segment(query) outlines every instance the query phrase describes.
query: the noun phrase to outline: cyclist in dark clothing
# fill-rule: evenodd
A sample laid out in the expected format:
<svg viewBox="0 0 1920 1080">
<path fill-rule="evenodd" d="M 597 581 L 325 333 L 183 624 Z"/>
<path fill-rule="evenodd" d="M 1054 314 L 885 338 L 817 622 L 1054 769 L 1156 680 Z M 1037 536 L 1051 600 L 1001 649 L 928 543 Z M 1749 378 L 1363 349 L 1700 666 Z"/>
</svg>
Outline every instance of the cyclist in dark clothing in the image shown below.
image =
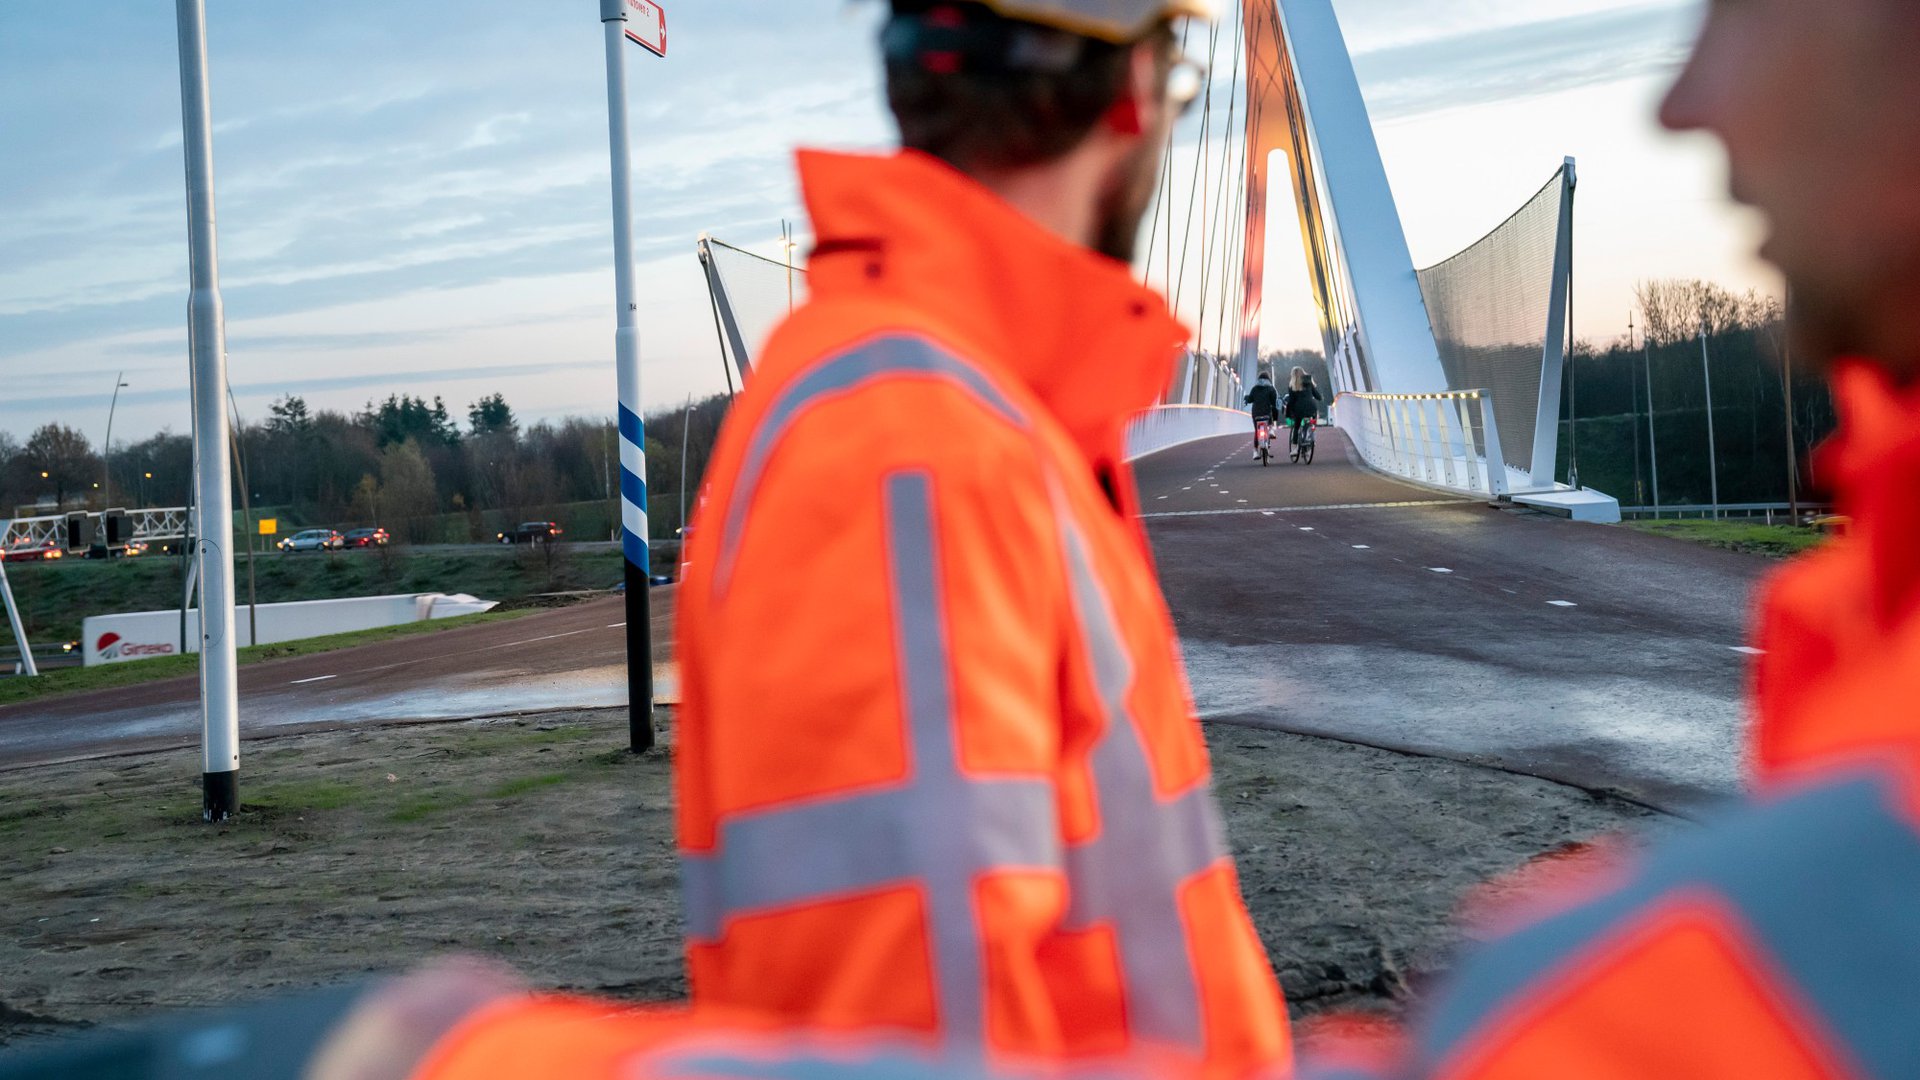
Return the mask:
<svg viewBox="0 0 1920 1080">
<path fill-rule="evenodd" d="M 1270 424 L 1277 423 L 1281 415 L 1280 396 L 1273 382 L 1271 372 L 1262 369 L 1256 383 L 1243 398 L 1243 403 L 1251 406 L 1251 414 L 1257 438 L 1260 423 L 1264 420 Z M 1257 443 L 1254 456 L 1259 459 Z"/>
<path fill-rule="evenodd" d="M 1282 409 L 1287 425 L 1291 429 L 1290 441 L 1291 447 L 1299 447 L 1299 425 L 1315 420 L 1318 416 L 1323 399 L 1312 377 L 1303 368 L 1295 367 L 1291 375 L 1289 389 L 1282 402 Z"/>
</svg>

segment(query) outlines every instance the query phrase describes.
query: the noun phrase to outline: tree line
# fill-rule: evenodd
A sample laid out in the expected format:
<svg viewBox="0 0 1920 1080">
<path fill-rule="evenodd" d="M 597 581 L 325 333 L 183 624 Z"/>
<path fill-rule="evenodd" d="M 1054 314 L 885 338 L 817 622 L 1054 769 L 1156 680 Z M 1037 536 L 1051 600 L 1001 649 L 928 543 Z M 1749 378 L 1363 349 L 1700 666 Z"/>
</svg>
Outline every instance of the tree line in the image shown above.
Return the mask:
<svg viewBox="0 0 1920 1080">
<path fill-rule="evenodd" d="M 354 413 L 312 408 L 297 394 L 273 402 L 264 421 L 236 426 L 235 506 L 244 494 L 256 513 L 283 515 L 294 522 L 339 528 L 382 526 L 399 538 L 421 543 L 484 540 L 517 520 L 559 519 L 570 539 L 609 539 L 619 522 L 619 437 L 611 420 L 575 417 L 523 425 L 502 393 L 473 401 L 459 419 L 442 400 L 397 393 Z M 109 463 L 84 433 L 56 421 L 36 429 L 22 442 L 0 431 L 0 505 L 23 517 L 77 508 L 182 506 L 188 504 L 193 479 L 191 438 L 169 431 L 113 446 Z M 717 396 L 647 416 L 648 479 L 654 539 L 671 539 L 678 532 L 683 435 L 686 447 L 686 486 L 696 491 L 730 399 Z"/>
<path fill-rule="evenodd" d="M 1579 483 L 1615 495 L 1625 505 L 1652 505 L 1656 467 L 1660 504 L 1704 506 L 1712 502 L 1716 470 L 1720 503 L 1782 503 L 1794 488 L 1803 502 L 1824 496 L 1811 449 L 1831 435 L 1838 422 L 1825 379 L 1790 366 L 1785 312 L 1778 299 L 1731 291 L 1698 279 L 1643 282 L 1636 290 L 1641 322 L 1634 340 L 1619 339 L 1603 346 L 1581 341 L 1570 360 L 1563 392 L 1559 479 L 1567 480 L 1576 461 Z"/>
<path fill-rule="evenodd" d="M 1612 494 L 1628 505 L 1652 504 L 1656 466 L 1662 505 L 1707 505 L 1717 467 L 1720 502 L 1783 502 L 1795 483 L 1803 498 L 1819 496 L 1821 477 L 1813 472 L 1809 451 L 1835 429 L 1835 409 L 1823 378 L 1798 372 L 1787 377 L 1785 319 L 1778 301 L 1697 281 L 1652 281 L 1637 288 L 1641 333 L 1602 345 L 1578 343 L 1564 380 L 1559 476 Z M 355 412 L 313 409 L 297 394 L 273 402 L 264 421 L 237 427 L 238 460 L 255 510 L 282 513 L 296 522 L 344 528 L 376 524 L 414 543 L 483 540 L 518 520 L 558 519 L 573 539 L 610 539 L 618 528 L 619 438 L 611 420 L 579 417 L 523 425 L 503 395 L 497 392 L 470 403 L 460 418 L 442 400 L 398 393 Z M 0 431 L 0 505 L 21 517 L 73 507 L 186 505 L 193 475 L 190 438 L 167 431 L 114 446 L 109 469 L 83 432 L 56 422 L 37 428 L 22 442 Z M 689 504 L 697 491 L 730 400 L 723 394 L 647 415 L 647 445 L 652 539 L 672 540 L 679 531 L 683 434 Z M 1307 368 L 1330 398 L 1326 362 L 1316 351 L 1291 351 L 1262 357 L 1281 383 L 1294 365 Z M 1707 392 L 1711 378 L 1713 445 L 1709 454 Z"/>
</svg>

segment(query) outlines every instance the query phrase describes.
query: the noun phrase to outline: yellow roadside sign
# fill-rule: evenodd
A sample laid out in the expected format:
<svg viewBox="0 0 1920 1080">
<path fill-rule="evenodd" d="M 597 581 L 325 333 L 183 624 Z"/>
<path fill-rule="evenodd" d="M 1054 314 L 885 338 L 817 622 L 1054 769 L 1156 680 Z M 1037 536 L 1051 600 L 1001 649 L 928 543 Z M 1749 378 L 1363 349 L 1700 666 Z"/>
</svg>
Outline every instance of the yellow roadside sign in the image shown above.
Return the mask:
<svg viewBox="0 0 1920 1080">
<path fill-rule="evenodd" d="M 258 526 L 259 534 L 265 536 L 277 535 L 278 529 L 278 523 L 277 518 L 263 518 L 258 520 Z"/>
</svg>

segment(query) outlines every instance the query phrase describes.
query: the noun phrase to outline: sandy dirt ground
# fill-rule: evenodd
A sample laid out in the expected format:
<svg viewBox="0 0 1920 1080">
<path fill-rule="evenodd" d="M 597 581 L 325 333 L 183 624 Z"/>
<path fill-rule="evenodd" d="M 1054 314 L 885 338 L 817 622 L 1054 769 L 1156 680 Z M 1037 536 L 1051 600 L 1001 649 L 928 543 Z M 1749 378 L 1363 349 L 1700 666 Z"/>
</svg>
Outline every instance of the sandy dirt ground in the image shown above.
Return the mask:
<svg viewBox="0 0 1920 1080">
<path fill-rule="evenodd" d="M 624 712 L 600 710 L 480 721 L 378 727 L 292 736 L 251 745 L 243 774 L 243 815 L 225 828 L 200 825 L 197 755 L 174 751 L 0 773 L 0 1043 L 150 1015 L 157 1009 L 204 1006 L 362 978 L 450 950 L 482 952 L 515 963 L 540 984 L 645 1001 L 684 995 L 667 753 L 627 754 Z M 1252 913 L 1297 1014 L 1352 1007 L 1398 1013 L 1462 941 L 1452 917 L 1467 893 L 1543 854 L 1615 829 L 1672 829 L 1672 821 L 1632 804 L 1507 772 L 1232 724 L 1210 725 L 1219 793 Z"/>
</svg>

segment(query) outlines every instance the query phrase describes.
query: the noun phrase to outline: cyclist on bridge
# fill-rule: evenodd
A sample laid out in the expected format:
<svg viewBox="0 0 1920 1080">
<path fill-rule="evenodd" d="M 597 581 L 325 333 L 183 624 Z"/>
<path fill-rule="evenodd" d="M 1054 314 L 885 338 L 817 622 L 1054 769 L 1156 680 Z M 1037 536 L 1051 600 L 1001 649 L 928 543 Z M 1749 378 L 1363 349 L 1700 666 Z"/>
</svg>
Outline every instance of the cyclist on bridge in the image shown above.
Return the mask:
<svg viewBox="0 0 1920 1080">
<path fill-rule="evenodd" d="M 1300 427 L 1316 420 L 1323 400 L 1320 392 L 1311 375 L 1302 368 L 1296 366 L 1292 371 L 1289 382 L 1289 388 L 1283 399 L 1282 407 L 1290 434 L 1290 444 L 1297 451 L 1300 444 Z"/>
<path fill-rule="evenodd" d="M 1275 387 L 1271 371 L 1262 368 L 1259 373 L 1256 383 L 1243 398 L 1243 403 L 1249 404 L 1257 440 L 1261 423 L 1276 424 L 1281 416 L 1280 396 Z M 1260 458 L 1258 444 L 1253 454 L 1256 461 Z"/>
</svg>

